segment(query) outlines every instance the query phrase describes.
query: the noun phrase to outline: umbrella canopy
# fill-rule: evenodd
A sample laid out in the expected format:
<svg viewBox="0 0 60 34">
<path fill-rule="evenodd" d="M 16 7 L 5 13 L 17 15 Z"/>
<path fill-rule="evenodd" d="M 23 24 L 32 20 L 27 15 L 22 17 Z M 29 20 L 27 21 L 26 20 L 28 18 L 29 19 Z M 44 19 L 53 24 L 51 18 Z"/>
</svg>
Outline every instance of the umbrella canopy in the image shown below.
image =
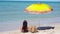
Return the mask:
<svg viewBox="0 0 60 34">
<path fill-rule="evenodd" d="M 52 7 L 46 4 L 33 4 L 31 5 L 26 8 L 25 7 L 25 12 L 27 12 L 33 14 L 42 14 L 47 13 L 53 11 L 53 9 L 51 8 Z"/>
</svg>

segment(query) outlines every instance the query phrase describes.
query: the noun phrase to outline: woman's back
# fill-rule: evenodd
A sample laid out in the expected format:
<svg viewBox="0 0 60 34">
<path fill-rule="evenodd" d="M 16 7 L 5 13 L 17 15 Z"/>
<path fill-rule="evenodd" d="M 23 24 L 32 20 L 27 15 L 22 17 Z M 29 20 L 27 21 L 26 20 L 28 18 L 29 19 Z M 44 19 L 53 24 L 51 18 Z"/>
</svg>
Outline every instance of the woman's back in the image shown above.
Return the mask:
<svg viewBox="0 0 60 34">
<path fill-rule="evenodd" d="M 28 32 L 27 22 L 28 21 L 24 20 L 22 28 L 22 32 Z"/>
<path fill-rule="evenodd" d="M 26 27 L 24 27 L 22 28 L 23 32 L 28 32 L 28 28 Z"/>
</svg>

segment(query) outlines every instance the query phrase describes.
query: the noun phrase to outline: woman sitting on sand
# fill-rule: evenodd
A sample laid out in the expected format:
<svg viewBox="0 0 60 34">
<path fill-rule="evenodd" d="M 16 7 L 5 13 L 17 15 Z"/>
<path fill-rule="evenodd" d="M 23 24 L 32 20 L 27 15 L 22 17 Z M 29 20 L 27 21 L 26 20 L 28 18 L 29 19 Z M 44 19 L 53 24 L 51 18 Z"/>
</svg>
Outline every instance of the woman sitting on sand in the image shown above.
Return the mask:
<svg viewBox="0 0 60 34">
<path fill-rule="evenodd" d="M 29 32 L 29 27 L 28 29 L 27 21 L 25 20 L 23 21 L 23 25 L 21 31 L 22 32 Z"/>
</svg>

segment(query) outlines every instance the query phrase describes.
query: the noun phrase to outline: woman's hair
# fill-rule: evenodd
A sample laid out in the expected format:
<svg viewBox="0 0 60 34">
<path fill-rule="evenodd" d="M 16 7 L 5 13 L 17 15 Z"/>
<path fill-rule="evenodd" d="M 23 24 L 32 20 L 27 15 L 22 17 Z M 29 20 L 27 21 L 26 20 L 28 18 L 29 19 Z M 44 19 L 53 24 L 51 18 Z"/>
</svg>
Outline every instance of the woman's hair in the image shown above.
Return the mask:
<svg viewBox="0 0 60 34">
<path fill-rule="evenodd" d="M 23 22 L 23 25 L 22 29 L 27 29 L 27 21 L 25 19 Z"/>
</svg>

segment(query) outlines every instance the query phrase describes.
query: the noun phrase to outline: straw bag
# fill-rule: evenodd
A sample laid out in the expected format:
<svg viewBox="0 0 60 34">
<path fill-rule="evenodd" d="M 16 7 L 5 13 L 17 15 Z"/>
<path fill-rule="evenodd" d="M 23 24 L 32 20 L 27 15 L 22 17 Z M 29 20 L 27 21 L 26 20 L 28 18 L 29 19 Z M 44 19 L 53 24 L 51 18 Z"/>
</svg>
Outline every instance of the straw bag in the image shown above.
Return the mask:
<svg viewBox="0 0 60 34">
<path fill-rule="evenodd" d="M 32 34 L 33 33 L 37 32 L 37 30 L 36 26 L 32 26 L 31 29 Z"/>
</svg>

